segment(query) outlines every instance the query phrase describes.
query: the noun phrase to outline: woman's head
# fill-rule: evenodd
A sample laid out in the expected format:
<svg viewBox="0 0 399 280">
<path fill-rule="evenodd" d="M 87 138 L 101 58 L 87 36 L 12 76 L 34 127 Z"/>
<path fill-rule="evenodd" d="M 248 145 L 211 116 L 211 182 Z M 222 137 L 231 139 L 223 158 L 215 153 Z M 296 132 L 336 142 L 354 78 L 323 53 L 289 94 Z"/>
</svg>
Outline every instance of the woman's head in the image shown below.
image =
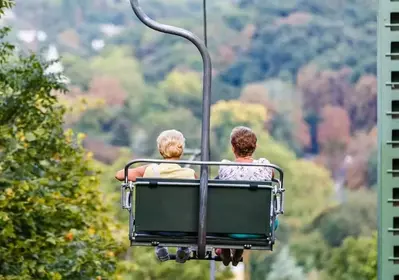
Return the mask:
<svg viewBox="0 0 399 280">
<path fill-rule="evenodd" d="M 256 148 L 257 142 L 257 138 L 254 132 L 249 128 L 241 126 L 234 128 L 231 133 L 230 139 L 234 154 L 239 157 L 243 157 L 252 156 Z"/>
<path fill-rule="evenodd" d="M 176 130 L 167 130 L 165 131 L 164 131 L 158 136 L 157 141 L 158 150 L 164 159 L 176 159 L 180 158 L 183 153 L 185 144 L 185 139 L 182 133 Z"/>
</svg>

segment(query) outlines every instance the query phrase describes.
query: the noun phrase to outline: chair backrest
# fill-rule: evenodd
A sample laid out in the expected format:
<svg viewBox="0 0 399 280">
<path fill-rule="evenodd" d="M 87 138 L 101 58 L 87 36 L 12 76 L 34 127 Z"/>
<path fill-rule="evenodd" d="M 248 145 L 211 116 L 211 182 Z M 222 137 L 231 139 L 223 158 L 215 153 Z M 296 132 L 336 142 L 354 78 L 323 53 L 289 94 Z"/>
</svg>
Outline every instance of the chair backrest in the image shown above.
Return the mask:
<svg viewBox="0 0 399 280">
<path fill-rule="evenodd" d="M 198 232 L 199 201 L 199 190 L 200 180 L 172 179 L 146 178 L 138 178 L 135 185 L 135 232 L 177 232 L 192 235 Z M 250 234 L 266 235 L 270 233 L 270 209 L 272 197 L 272 182 L 208 180 L 207 235 Z"/>
</svg>

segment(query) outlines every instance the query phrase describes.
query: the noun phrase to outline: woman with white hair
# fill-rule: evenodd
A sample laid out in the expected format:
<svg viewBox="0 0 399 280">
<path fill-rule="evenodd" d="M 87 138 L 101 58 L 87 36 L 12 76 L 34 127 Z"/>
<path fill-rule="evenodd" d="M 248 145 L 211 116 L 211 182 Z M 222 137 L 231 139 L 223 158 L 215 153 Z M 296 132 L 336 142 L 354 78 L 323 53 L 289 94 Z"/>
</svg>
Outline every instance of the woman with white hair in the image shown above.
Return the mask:
<svg viewBox="0 0 399 280">
<path fill-rule="evenodd" d="M 150 178 L 148 177 L 157 178 L 195 179 L 197 177 L 194 170 L 190 168 L 182 168 L 180 165 L 171 163 L 163 163 L 159 164 L 151 164 L 142 166 L 128 170 L 128 181 L 136 181 L 136 178 L 141 177 Z M 166 160 L 179 160 L 183 154 L 185 145 L 185 139 L 182 133 L 176 130 L 165 130 L 157 137 L 157 145 L 160 155 Z M 176 262 L 184 263 L 189 257 L 190 253 L 190 249 L 185 247 L 181 247 L 177 249 L 176 258 Z M 165 261 L 170 259 L 167 248 L 159 246 L 156 249 L 156 255 L 160 261 Z M 116 173 L 115 178 L 121 181 L 124 181 L 124 168 Z"/>
<path fill-rule="evenodd" d="M 195 171 L 190 168 L 181 168 L 178 164 L 162 163 L 160 164 L 154 164 L 146 165 L 135 168 L 129 169 L 128 174 L 128 181 L 135 181 L 137 177 L 159 177 L 166 178 L 189 179 L 195 179 Z M 165 130 L 157 137 L 157 143 L 158 151 L 165 160 L 179 160 L 183 154 L 185 145 L 185 139 L 182 133 L 176 130 Z M 116 179 L 121 181 L 124 180 L 124 168 L 116 173 Z"/>
</svg>

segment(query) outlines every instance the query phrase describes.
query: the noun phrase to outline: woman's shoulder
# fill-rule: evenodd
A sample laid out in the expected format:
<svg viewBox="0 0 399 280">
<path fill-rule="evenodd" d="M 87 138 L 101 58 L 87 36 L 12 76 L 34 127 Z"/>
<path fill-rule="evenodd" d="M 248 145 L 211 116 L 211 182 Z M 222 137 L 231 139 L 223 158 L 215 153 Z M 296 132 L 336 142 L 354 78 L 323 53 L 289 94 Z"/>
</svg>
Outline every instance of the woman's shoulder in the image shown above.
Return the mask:
<svg viewBox="0 0 399 280">
<path fill-rule="evenodd" d="M 270 164 L 270 161 L 268 159 L 264 158 L 260 158 L 256 160 L 254 160 L 254 162 L 259 163 Z"/>
<path fill-rule="evenodd" d="M 219 162 L 224 163 L 231 163 L 232 161 L 225 159 L 223 159 Z M 221 167 L 225 168 L 230 166 L 229 165 L 225 166 L 227 165 L 221 165 L 218 167 L 223 168 Z"/>
<path fill-rule="evenodd" d="M 218 172 L 219 176 L 227 172 L 228 174 L 233 166 L 234 167 L 235 166 L 224 165 L 220 165 L 219 168 Z M 221 162 L 222 163 L 231 163 L 231 161 L 226 159 L 222 159 Z"/>
<path fill-rule="evenodd" d="M 158 164 L 152 163 L 151 164 L 145 165 L 143 166 L 144 170 L 143 178 L 144 177 L 151 177 L 151 176 L 156 174 L 159 173 L 158 166 Z"/>
<path fill-rule="evenodd" d="M 187 178 L 192 179 L 196 179 L 196 174 L 194 169 L 190 168 L 184 168 L 186 175 L 187 173 Z"/>
<path fill-rule="evenodd" d="M 232 167 L 233 167 L 235 166 L 227 165 L 220 165 L 219 168 L 219 170 L 228 169 Z M 227 159 L 223 159 L 222 158 L 221 163 L 230 163 L 233 162 Z"/>
<path fill-rule="evenodd" d="M 195 170 L 191 168 L 187 167 L 182 167 L 181 170 L 190 174 L 195 174 Z"/>
</svg>

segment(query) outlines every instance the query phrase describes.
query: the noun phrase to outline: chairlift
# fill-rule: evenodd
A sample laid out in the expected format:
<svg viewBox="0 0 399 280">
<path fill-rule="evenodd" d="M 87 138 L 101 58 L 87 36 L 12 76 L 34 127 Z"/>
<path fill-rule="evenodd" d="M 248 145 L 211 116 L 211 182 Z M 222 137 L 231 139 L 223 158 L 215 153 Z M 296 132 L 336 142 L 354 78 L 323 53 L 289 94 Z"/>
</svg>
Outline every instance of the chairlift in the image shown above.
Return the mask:
<svg viewBox="0 0 399 280">
<path fill-rule="evenodd" d="M 255 163 L 218 162 L 209 160 L 210 151 L 209 146 L 211 83 L 211 60 L 206 45 L 194 34 L 184 29 L 159 23 L 151 19 L 144 13 L 137 0 L 130 0 L 131 5 L 134 12 L 141 22 L 150 28 L 163 33 L 179 36 L 188 40 L 196 46 L 203 58 L 203 92 L 201 142 L 201 149 L 197 150 L 185 151 L 192 156 L 189 160 L 176 160 L 135 159 L 127 163 L 124 168 L 124 181 L 121 186 L 121 207 L 129 212 L 129 238 L 131 246 L 191 247 L 192 252 L 189 259 L 222 261 L 220 257 L 213 254 L 213 249 L 218 248 L 262 250 L 272 250 L 275 242 L 275 224 L 277 216 L 284 213 L 284 174 L 282 169 L 276 165 Z M 200 167 L 200 179 L 193 179 L 137 178 L 135 182 L 128 181 L 128 170 L 132 165 L 144 163 L 173 163 L 188 166 L 195 165 Z M 246 166 L 269 167 L 276 171 L 278 178 L 274 178 L 269 181 L 231 181 L 215 179 L 209 179 L 209 166 Z M 254 238 L 232 238 L 232 234 L 254 235 Z M 170 255 L 171 260 L 177 259 L 175 255 Z M 195 160 L 200 155 L 201 161 Z"/>
</svg>

